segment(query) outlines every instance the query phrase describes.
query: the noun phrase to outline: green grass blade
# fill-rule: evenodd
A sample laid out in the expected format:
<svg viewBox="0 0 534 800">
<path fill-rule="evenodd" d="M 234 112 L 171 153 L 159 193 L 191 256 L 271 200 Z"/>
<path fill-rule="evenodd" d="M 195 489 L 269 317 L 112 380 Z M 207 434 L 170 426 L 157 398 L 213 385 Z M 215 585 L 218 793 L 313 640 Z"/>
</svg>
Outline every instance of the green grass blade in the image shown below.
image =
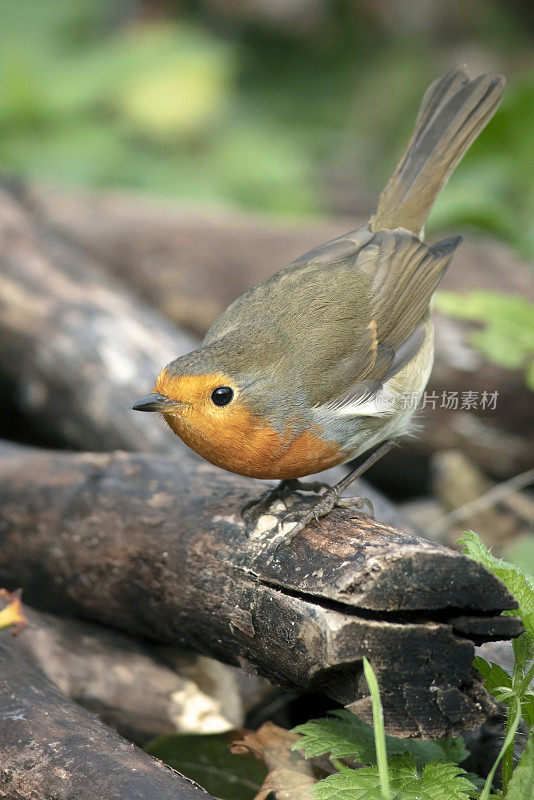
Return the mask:
<svg viewBox="0 0 534 800">
<path fill-rule="evenodd" d="M 384 800 L 391 800 L 392 794 L 390 785 L 384 724 L 383 713 L 378 684 L 375 674 L 368 660 L 364 656 L 363 661 L 364 674 L 371 694 L 375 742 L 377 761 L 379 780 L 381 790 Z"/>
<path fill-rule="evenodd" d="M 504 754 L 514 741 L 521 717 L 521 705 L 517 700 L 515 703 L 515 711 L 512 723 L 507 732 L 504 742 L 496 760 L 488 776 L 479 800 L 489 800 L 492 782 L 497 768 Z"/>
</svg>

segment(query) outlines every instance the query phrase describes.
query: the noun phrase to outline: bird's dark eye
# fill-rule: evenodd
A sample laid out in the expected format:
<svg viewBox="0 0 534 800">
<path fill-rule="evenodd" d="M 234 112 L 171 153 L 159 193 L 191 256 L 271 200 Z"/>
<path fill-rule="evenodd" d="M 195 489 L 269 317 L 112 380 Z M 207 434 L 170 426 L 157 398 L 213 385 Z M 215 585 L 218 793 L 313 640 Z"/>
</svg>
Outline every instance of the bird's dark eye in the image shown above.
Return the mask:
<svg viewBox="0 0 534 800">
<path fill-rule="evenodd" d="M 232 400 L 234 395 L 233 389 L 227 386 L 222 386 L 214 389 L 211 395 L 212 402 L 217 406 L 225 406 L 229 404 Z"/>
</svg>

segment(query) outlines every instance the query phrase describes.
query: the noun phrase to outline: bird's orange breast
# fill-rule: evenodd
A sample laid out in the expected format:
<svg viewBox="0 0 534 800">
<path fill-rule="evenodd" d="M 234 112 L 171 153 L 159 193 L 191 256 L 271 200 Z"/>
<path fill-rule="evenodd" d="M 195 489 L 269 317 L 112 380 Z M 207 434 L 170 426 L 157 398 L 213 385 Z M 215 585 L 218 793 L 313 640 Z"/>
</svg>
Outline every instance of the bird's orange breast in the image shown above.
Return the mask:
<svg viewBox="0 0 534 800">
<path fill-rule="evenodd" d="M 282 436 L 271 426 L 238 405 L 223 423 L 207 425 L 206 420 L 195 420 L 193 415 L 178 415 L 164 414 L 165 419 L 173 431 L 192 449 L 211 463 L 232 472 L 250 477 L 279 479 L 300 477 L 324 470 L 340 463 L 346 458 L 337 443 L 325 441 L 321 437 L 319 429 L 308 430 L 293 436 L 290 426 Z"/>
<path fill-rule="evenodd" d="M 187 390 L 192 401 L 184 407 L 162 414 L 168 425 L 189 447 L 211 463 L 232 472 L 256 478 L 268 478 L 279 479 L 300 477 L 324 470 L 342 462 L 346 457 L 337 443 L 323 439 L 321 427 L 317 426 L 295 433 L 295 425 L 290 419 L 282 435 L 266 420 L 251 411 L 238 398 L 225 408 L 216 408 L 200 399 L 208 395 L 212 383 L 220 383 L 224 376 L 188 376 L 186 385 L 180 378 L 180 386 L 169 386 L 169 380 L 158 380 L 157 390 L 171 397 L 183 397 Z"/>
</svg>

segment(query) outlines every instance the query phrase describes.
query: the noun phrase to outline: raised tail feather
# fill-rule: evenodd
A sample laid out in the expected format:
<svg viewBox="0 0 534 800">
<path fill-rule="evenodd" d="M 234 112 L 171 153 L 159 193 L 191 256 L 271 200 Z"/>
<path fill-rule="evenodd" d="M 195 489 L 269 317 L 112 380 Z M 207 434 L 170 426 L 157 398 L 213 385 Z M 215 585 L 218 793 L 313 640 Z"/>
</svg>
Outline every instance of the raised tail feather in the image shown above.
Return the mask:
<svg viewBox="0 0 534 800">
<path fill-rule="evenodd" d="M 503 75 L 491 78 L 487 73 L 469 80 L 463 67 L 455 67 L 432 84 L 425 93 L 417 119 L 414 133 L 395 171 L 379 199 L 376 210 L 370 222 L 371 230 L 405 228 L 420 236 L 435 200 L 466 151 L 494 114 L 500 102 L 505 82 Z"/>
</svg>

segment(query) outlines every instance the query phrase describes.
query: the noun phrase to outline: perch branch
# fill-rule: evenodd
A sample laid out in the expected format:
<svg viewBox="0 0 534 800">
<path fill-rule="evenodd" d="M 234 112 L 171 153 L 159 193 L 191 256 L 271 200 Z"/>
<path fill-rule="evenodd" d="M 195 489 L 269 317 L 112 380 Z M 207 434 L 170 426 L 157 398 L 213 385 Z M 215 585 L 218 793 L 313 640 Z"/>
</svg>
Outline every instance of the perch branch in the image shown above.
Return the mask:
<svg viewBox="0 0 534 800">
<path fill-rule="evenodd" d="M 0 556 L 0 584 L 23 586 L 27 602 L 63 613 L 81 616 L 163 642 L 183 644 L 231 664 L 240 665 L 286 686 L 323 691 L 370 720 L 369 698 L 361 672 L 362 657 L 367 655 L 379 676 L 388 731 L 399 735 L 436 737 L 452 735 L 481 723 L 493 706 L 471 672 L 474 642 L 509 638 L 521 632 L 519 620 L 498 613 L 515 605 L 502 584 L 480 565 L 448 549 L 352 512 L 337 510 L 296 537 L 290 547 L 279 548 L 273 531 L 245 538 L 240 513 L 241 506 L 258 493 L 258 483 L 226 474 L 208 465 L 145 454 L 68 454 L 3 445 L 0 449 L 0 501 L 3 507 Z"/>
</svg>

